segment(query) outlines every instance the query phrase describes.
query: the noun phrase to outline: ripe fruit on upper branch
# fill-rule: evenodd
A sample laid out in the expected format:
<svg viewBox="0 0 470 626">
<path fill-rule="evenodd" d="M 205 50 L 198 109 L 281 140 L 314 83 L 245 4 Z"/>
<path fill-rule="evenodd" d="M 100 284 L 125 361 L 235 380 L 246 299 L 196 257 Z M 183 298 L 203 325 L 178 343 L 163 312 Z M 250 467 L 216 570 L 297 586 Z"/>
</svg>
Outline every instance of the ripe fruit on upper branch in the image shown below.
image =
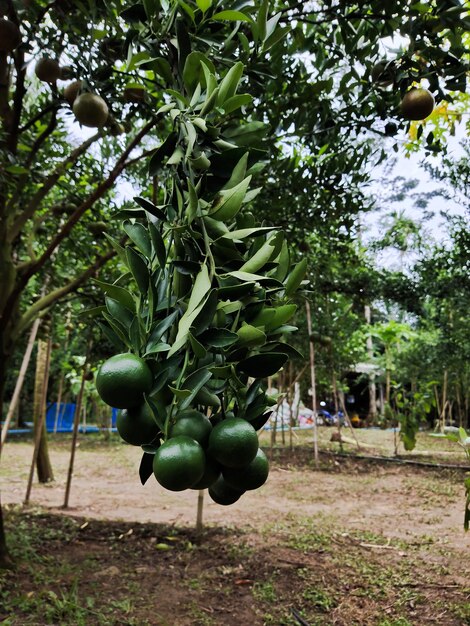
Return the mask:
<svg viewBox="0 0 470 626">
<path fill-rule="evenodd" d="M 109 112 L 108 107 L 103 99 L 98 95 L 90 93 L 84 93 L 76 98 L 73 103 L 73 111 L 78 122 L 83 125 L 89 127 L 100 127 L 104 126 L 108 118 Z"/>
<path fill-rule="evenodd" d="M 406 119 L 414 121 L 422 120 L 429 116 L 433 111 L 435 104 L 433 95 L 426 88 L 413 88 L 405 94 L 401 102 L 401 110 L 402 114 Z"/>
</svg>

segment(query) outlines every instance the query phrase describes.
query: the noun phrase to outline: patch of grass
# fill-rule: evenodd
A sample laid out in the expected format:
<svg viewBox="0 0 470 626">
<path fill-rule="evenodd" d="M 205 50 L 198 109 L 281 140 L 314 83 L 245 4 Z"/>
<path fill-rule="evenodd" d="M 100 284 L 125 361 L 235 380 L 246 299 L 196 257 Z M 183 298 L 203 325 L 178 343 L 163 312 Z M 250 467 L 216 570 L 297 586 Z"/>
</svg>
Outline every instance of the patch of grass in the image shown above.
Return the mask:
<svg viewBox="0 0 470 626">
<path fill-rule="evenodd" d="M 278 601 L 277 594 L 274 585 L 272 581 L 266 581 L 264 582 L 257 582 L 253 585 L 252 592 L 255 599 L 259 601 L 270 603 Z"/>
<path fill-rule="evenodd" d="M 302 592 L 302 598 L 312 606 L 318 610 L 327 613 L 333 609 L 336 605 L 335 599 L 331 597 L 328 593 L 320 589 L 312 587 L 309 587 Z"/>
<path fill-rule="evenodd" d="M 195 626 L 218 626 L 218 622 L 211 616 L 198 607 L 194 601 L 191 605 L 189 610 L 190 612 L 192 623 Z"/>
<path fill-rule="evenodd" d="M 465 624 L 470 624 L 470 602 L 464 602 L 452 604 L 449 608 L 454 614 L 454 615 L 463 620 Z"/>
<path fill-rule="evenodd" d="M 399 617 L 395 619 L 388 619 L 382 620 L 376 625 L 379 626 L 412 626 L 414 625 L 405 618 L 407 617 Z"/>
</svg>

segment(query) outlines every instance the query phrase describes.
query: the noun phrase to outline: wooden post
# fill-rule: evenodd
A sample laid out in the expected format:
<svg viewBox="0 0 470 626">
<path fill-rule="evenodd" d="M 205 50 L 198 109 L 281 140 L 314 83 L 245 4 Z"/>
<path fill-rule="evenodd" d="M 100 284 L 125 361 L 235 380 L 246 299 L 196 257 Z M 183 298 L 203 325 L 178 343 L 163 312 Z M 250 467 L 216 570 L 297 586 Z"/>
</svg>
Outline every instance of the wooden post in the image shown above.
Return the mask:
<svg viewBox="0 0 470 626">
<path fill-rule="evenodd" d="M 44 425 L 46 416 L 46 402 L 47 386 L 45 383 L 42 390 L 43 392 L 41 405 L 42 409 L 37 424 L 37 429 L 34 443 L 33 456 L 31 464 L 27 487 L 24 503 L 26 505 L 29 503 L 31 492 L 35 466 L 37 459 Z M 47 345 L 46 366 L 44 376 L 45 381 L 47 381 L 49 374 L 50 359 L 51 345 L 51 341 L 48 341 Z"/>
<path fill-rule="evenodd" d="M 85 380 L 89 356 L 91 350 L 92 340 L 90 339 L 88 343 L 85 360 L 83 366 L 81 384 L 76 404 L 74 416 L 74 420 L 70 459 L 67 478 L 64 502 L 63 507 L 64 509 L 68 508 L 73 471 L 76 448 L 80 419 L 81 410 L 85 384 Z"/>
<path fill-rule="evenodd" d="M 288 385 L 287 394 L 289 409 L 289 446 L 291 453 L 293 449 L 293 409 L 294 401 L 293 378 L 293 365 L 291 360 L 289 366 L 289 381 Z"/>
<path fill-rule="evenodd" d="M 375 423 L 377 416 L 376 388 L 375 377 L 375 372 L 371 371 L 368 376 L 369 403 L 368 420 L 371 423 Z M 368 332 L 366 342 L 367 352 L 369 361 L 372 363 L 373 357 L 373 346 L 372 335 Z M 364 309 L 366 322 L 370 327 L 371 321 L 371 309 L 369 305 L 365 305 Z"/>
<path fill-rule="evenodd" d="M 317 408 L 316 407 L 317 403 L 316 396 L 315 358 L 314 343 L 312 339 L 312 328 L 310 302 L 307 299 L 305 302 L 308 334 L 309 338 L 310 356 L 310 370 L 311 378 L 312 400 L 312 408 L 314 416 L 313 423 L 313 429 L 314 437 L 313 441 L 314 445 L 314 454 L 315 466 L 318 470 L 319 465 L 318 444 Z"/>
<path fill-rule="evenodd" d="M 197 509 L 196 528 L 196 532 L 198 535 L 202 533 L 203 527 L 203 514 L 204 494 L 204 490 L 200 489 L 198 492 Z"/>
<path fill-rule="evenodd" d="M 0 456 L 1 454 L 3 445 L 6 441 L 9 425 L 19 401 L 20 396 L 33 349 L 34 344 L 41 320 L 39 317 L 34 322 L 31 331 L 17 380 L 12 398 L 10 403 L 5 422 L 1 431 L 0 442 Z"/>
</svg>

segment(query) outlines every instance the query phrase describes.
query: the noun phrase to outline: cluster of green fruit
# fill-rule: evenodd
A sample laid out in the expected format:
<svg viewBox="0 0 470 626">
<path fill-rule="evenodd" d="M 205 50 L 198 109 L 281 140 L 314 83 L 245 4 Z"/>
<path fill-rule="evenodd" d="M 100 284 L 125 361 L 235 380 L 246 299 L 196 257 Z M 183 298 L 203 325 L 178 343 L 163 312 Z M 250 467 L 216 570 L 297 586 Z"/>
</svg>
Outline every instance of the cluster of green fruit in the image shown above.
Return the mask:
<svg viewBox="0 0 470 626">
<path fill-rule="evenodd" d="M 153 472 L 158 482 L 165 488 L 172 491 L 181 491 L 187 489 L 209 489 L 209 495 L 217 504 L 228 505 L 235 503 L 245 491 L 257 489 L 263 485 L 268 477 L 269 469 L 267 458 L 259 446 L 256 431 L 250 423 L 228 412 L 224 415 L 216 414 L 210 418 L 195 409 L 183 410 L 167 420 L 166 433 L 162 433 L 154 417 L 151 400 L 146 396 L 152 392 L 153 376 L 151 369 L 143 359 L 130 353 L 114 355 L 101 365 L 96 378 L 96 386 L 101 399 L 111 406 L 122 409 L 117 419 L 117 428 L 120 435 L 128 444 L 143 446 L 144 451 L 153 450 Z"/>
</svg>

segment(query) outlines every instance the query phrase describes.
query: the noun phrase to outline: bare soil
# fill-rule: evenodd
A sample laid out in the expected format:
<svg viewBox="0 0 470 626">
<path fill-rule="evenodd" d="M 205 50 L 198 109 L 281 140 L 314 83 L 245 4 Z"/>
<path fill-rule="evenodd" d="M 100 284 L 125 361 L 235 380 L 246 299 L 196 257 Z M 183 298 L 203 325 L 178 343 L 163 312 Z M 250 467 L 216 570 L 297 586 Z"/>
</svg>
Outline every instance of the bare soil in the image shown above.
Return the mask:
<svg viewBox="0 0 470 626">
<path fill-rule="evenodd" d="M 463 532 L 464 472 L 391 465 L 337 457 L 326 451 L 321 454 L 321 469 L 315 471 L 311 447 L 274 450 L 270 479 L 262 489 L 246 494 L 232 507 L 221 507 L 206 498 L 204 510 L 205 532 L 199 537 L 194 532 L 197 492 L 170 493 L 162 489 L 152 477 L 141 487 L 138 476 L 141 450 L 122 444 L 84 436 L 78 449 L 69 511 L 62 508 L 70 441 L 56 438 L 50 446 L 56 481 L 47 485 L 34 484 L 31 507 L 21 508 L 32 451 L 30 442 L 12 442 L 5 447 L 0 470 L 2 499 L 6 507 L 10 546 L 19 563 L 17 570 L 0 576 L 0 623 L 14 626 L 26 624 L 97 624 L 249 626 L 253 625 L 424 626 L 434 624 L 449 626 L 470 624 L 470 537 Z"/>
</svg>

